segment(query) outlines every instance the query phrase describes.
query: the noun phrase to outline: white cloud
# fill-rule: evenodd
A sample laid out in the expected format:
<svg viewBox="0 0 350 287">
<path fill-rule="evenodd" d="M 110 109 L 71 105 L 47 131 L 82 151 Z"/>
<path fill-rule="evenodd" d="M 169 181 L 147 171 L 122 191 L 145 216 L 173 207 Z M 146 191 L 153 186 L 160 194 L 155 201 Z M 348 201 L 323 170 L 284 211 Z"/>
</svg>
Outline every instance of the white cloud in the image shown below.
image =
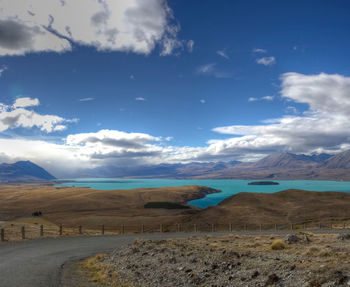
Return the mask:
<svg viewBox="0 0 350 287">
<path fill-rule="evenodd" d="M 216 53 L 222 57 L 226 59 L 229 59 L 229 57 L 226 52 L 225 50 L 218 50 Z"/>
<path fill-rule="evenodd" d="M 15 103 L 13 104 L 13 108 L 22 108 L 34 106 L 38 106 L 40 103 L 38 99 L 36 98 L 33 99 L 28 97 L 22 97 L 24 98 L 20 98 L 16 99 Z"/>
<path fill-rule="evenodd" d="M 182 47 L 182 41 L 177 40 L 177 34 L 180 28 L 174 19 L 172 11 L 167 4 L 166 0 L 150 0 L 146 1 L 138 0 L 106 0 L 102 1 L 90 0 L 76 0 L 72 1 L 58 0 L 1 0 L 0 19 L 0 29 L 3 33 L 0 39 L 0 55 L 22 55 L 33 52 L 43 52 L 47 51 L 62 52 L 71 51 L 72 43 L 81 45 L 94 47 L 100 51 L 128 51 L 143 54 L 149 54 L 158 43 L 161 48 L 161 55 L 171 54 L 175 48 Z"/>
<path fill-rule="evenodd" d="M 78 100 L 81 102 L 92 101 L 96 99 L 92 97 L 86 97 L 88 98 L 82 98 Z"/>
<path fill-rule="evenodd" d="M 205 99 L 201 99 L 200 102 L 200 103 L 205 104 L 206 102 L 206 100 Z"/>
<path fill-rule="evenodd" d="M 66 141 L 68 145 L 77 145 L 93 143 L 94 144 L 99 143 L 103 143 L 104 145 L 119 146 L 130 146 L 134 147 L 143 144 L 160 140 L 160 137 L 154 137 L 144 133 L 129 133 L 121 131 L 113 130 L 101 130 L 96 133 L 82 133 L 68 136 Z"/>
<path fill-rule="evenodd" d="M 254 48 L 253 51 L 253 53 L 267 53 L 267 50 L 259 48 Z"/>
<path fill-rule="evenodd" d="M 3 74 L 8 68 L 6 65 L 1 65 L 3 66 L 0 68 L 0 78 Z"/>
<path fill-rule="evenodd" d="M 267 66 L 271 66 L 275 64 L 276 62 L 276 61 L 275 57 L 271 56 L 267 57 L 264 57 L 257 59 L 256 60 L 257 63 L 260 64 Z"/>
<path fill-rule="evenodd" d="M 77 122 L 77 119 L 69 120 L 63 118 L 55 115 L 42 115 L 35 112 L 35 111 L 26 109 L 26 108 L 39 105 L 39 100 L 26 97 L 17 99 L 11 107 L 0 102 L 0 132 L 21 127 L 29 129 L 34 127 L 38 128 L 42 131 L 49 133 L 66 129 L 66 127 L 63 123 Z"/>
<path fill-rule="evenodd" d="M 188 52 L 192 53 L 193 51 L 194 45 L 194 41 L 193 40 L 189 40 L 187 43 L 187 48 Z"/>
<path fill-rule="evenodd" d="M 274 96 L 265 96 L 261 98 L 262 100 L 271 101 L 274 99 Z"/>
<path fill-rule="evenodd" d="M 221 71 L 216 67 L 218 65 L 215 63 L 211 63 L 203 65 L 202 65 L 198 67 L 197 66 L 196 73 L 201 75 L 212 76 L 216 78 L 229 78 L 231 75 L 229 73 Z"/>
<path fill-rule="evenodd" d="M 281 75 L 282 87 L 281 94 L 282 98 L 298 103 L 307 104 L 310 108 L 300 116 L 292 115 L 287 115 L 280 118 L 269 120 L 265 120 L 265 125 L 256 125 L 250 126 L 238 125 L 218 127 L 213 131 L 223 134 L 239 136 L 225 140 L 219 140 L 211 143 L 226 150 L 239 151 L 239 150 L 252 153 L 264 153 L 268 151 L 285 150 L 300 153 L 308 153 L 333 150 L 334 151 L 340 151 L 350 143 L 350 115 L 348 112 L 350 109 L 350 78 L 340 75 L 319 74 L 317 75 L 306 75 L 295 73 L 288 73 Z"/>
<path fill-rule="evenodd" d="M 258 98 L 254 97 L 250 97 L 248 100 L 248 102 L 263 101 L 272 101 L 274 98 L 274 96 L 263 96 L 265 97 Z"/>
<path fill-rule="evenodd" d="M 146 101 L 146 98 L 142 97 L 136 97 L 135 100 L 138 101 Z"/>
</svg>

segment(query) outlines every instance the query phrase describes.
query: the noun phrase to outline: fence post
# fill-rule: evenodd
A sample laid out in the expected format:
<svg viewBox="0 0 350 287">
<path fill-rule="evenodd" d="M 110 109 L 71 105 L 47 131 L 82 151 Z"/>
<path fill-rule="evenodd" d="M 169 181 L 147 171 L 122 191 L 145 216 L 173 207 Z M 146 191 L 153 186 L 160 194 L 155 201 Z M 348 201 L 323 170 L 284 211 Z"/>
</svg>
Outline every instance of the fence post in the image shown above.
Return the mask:
<svg viewBox="0 0 350 287">
<path fill-rule="evenodd" d="M 181 224 L 177 224 L 177 232 L 181 232 Z"/>
<path fill-rule="evenodd" d="M 277 224 L 274 224 L 274 230 L 277 231 Z"/>
<path fill-rule="evenodd" d="M 211 224 L 211 231 L 214 232 L 215 230 L 215 228 L 214 224 Z"/>
<path fill-rule="evenodd" d="M 40 225 L 40 236 L 43 237 L 44 235 L 44 229 L 43 225 Z"/>
<path fill-rule="evenodd" d="M 105 227 L 106 226 L 102 225 L 101 234 L 104 235 L 105 231 Z"/>
<path fill-rule="evenodd" d="M 79 233 L 81 236 L 82 232 L 82 226 L 79 226 Z"/>
<path fill-rule="evenodd" d="M 25 239 L 25 227 L 23 226 L 22 225 L 21 230 L 22 239 Z"/>
<path fill-rule="evenodd" d="M 1 229 L 1 242 L 4 242 L 5 240 L 5 230 L 3 229 Z"/>
<path fill-rule="evenodd" d="M 160 233 L 164 232 L 163 231 L 163 226 L 164 225 L 160 224 Z"/>
<path fill-rule="evenodd" d="M 144 233 L 144 224 L 142 224 L 141 227 L 141 233 Z"/>
<path fill-rule="evenodd" d="M 293 230 L 293 224 L 290 225 L 290 230 Z"/>
<path fill-rule="evenodd" d="M 197 232 L 197 226 L 198 225 L 194 224 L 194 232 Z"/>
<path fill-rule="evenodd" d="M 230 223 L 229 226 L 229 232 L 232 232 L 232 223 Z"/>
<path fill-rule="evenodd" d="M 121 229 L 121 234 L 124 234 L 125 232 L 125 228 L 124 224 L 122 224 Z"/>
<path fill-rule="evenodd" d="M 262 232 L 262 224 L 260 224 L 259 227 L 260 232 Z"/>
<path fill-rule="evenodd" d="M 62 236 L 63 232 L 63 228 L 61 224 L 59 227 L 59 235 Z"/>
<path fill-rule="evenodd" d="M 322 226 L 320 222 L 319 225 L 319 229 L 322 229 Z"/>
</svg>

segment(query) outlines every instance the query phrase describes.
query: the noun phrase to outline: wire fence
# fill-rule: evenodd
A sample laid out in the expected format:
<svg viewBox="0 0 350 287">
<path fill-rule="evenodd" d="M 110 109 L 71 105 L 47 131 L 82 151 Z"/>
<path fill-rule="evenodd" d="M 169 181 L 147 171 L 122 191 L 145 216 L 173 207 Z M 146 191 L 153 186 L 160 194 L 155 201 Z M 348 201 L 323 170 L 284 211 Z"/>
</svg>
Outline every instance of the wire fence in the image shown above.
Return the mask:
<svg viewBox="0 0 350 287">
<path fill-rule="evenodd" d="M 113 226 L 106 225 L 102 225 L 98 227 L 94 226 L 79 226 L 71 227 L 60 225 L 26 225 L 12 224 L 8 226 L 0 228 L 0 242 L 25 240 L 26 239 L 34 239 L 48 237 L 63 237 L 82 236 L 115 235 L 153 233 L 174 233 L 203 232 L 208 233 L 213 232 L 258 232 L 269 231 L 296 230 L 305 231 L 309 230 L 338 229 L 350 229 L 350 219 L 344 219 L 336 220 L 325 220 L 321 222 L 316 222 L 312 221 L 304 222 L 280 224 L 247 224 L 235 225 L 231 223 L 179 223 L 175 224 L 131 225 L 126 225 L 122 224 Z"/>
</svg>

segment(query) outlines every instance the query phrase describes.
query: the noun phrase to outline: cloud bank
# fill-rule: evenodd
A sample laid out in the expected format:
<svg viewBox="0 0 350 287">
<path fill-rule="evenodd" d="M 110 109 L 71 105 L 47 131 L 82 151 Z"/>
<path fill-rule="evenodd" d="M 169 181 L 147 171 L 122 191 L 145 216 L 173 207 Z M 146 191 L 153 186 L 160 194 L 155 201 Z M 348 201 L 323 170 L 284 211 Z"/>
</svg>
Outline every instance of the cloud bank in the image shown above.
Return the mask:
<svg viewBox="0 0 350 287">
<path fill-rule="evenodd" d="M 308 105 L 308 110 L 299 116 L 291 116 L 287 115 L 276 119 L 264 120 L 266 124 L 249 126 L 239 125 L 235 125 L 214 128 L 214 131 L 222 134 L 240 136 L 235 138 L 215 142 L 221 145 L 225 144 L 227 148 L 231 147 L 240 148 L 238 142 L 242 143 L 252 151 L 263 152 L 267 150 L 276 151 L 289 151 L 299 153 L 305 153 L 335 151 L 339 151 L 349 147 L 350 139 L 350 115 L 348 111 L 350 110 L 350 78 L 338 74 L 331 75 L 322 73 L 317 75 L 307 75 L 296 73 L 286 73 L 281 76 L 282 85 L 281 96 L 285 100 Z"/>
</svg>

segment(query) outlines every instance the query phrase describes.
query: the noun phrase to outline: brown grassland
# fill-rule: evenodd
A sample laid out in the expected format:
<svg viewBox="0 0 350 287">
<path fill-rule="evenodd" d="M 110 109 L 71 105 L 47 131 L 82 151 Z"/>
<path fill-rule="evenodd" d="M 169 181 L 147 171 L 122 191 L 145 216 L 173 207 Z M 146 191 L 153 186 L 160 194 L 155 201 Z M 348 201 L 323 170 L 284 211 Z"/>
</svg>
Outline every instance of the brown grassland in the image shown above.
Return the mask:
<svg viewBox="0 0 350 287">
<path fill-rule="evenodd" d="M 195 231 L 194 225 L 198 231 L 211 231 L 214 223 L 216 231 L 228 231 L 228 225 L 232 224 L 233 230 L 243 230 L 244 225 L 250 230 L 258 230 L 261 223 L 264 229 L 273 229 L 275 224 L 281 229 L 288 229 L 290 224 L 294 224 L 294 228 L 305 228 L 305 222 L 311 228 L 319 227 L 319 223 L 326 227 L 344 228 L 349 226 L 350 212 L 350 194 L 337 192 L 314 192 L 298 190 L 287 190 L 272 194 L 250 193 L 240 193 L 224 200 L 218 205 L 203 210 L 187 205 L 188 200 L 201 198 L 208 194 L 220 191 L 206 187 L 196 186 L 133 189 L 129 190 L 96 190 L 88 188 L 70 187 L 56 187 L 44 184 L 24 184 L 20 185 L 0 185 L 0 228 L 6 228 L 6 240 L 21 239 L 21 226 L 26 228 L 26 238 L 35 238 L 40 236 L 40 225 L 44 225 L 44 236 L 58 236 L 59 225 L 63 225 L 63 235 L 78 235 L 78 226 L 83 226 L 83 234 L 101 234 L 101 226 L 105 225 L 105 234 L 121 233 L 123 224 L 125 233 L 135 233 L 141 231 L 141 225 L 144 224 L 144 232 L 160 231 L 160 224 L 164 227 L 164 231 L 176 231 L 176 224 L 181 223 L 184 231 Z M 177 203 L 189 207 L 187 209 L 144 208 L 145 204 L 151 202 L 166 202 Z M 41 211 L 43 215 L 39 217 L 30 216 L 36 211 Z"/>
</svg>

